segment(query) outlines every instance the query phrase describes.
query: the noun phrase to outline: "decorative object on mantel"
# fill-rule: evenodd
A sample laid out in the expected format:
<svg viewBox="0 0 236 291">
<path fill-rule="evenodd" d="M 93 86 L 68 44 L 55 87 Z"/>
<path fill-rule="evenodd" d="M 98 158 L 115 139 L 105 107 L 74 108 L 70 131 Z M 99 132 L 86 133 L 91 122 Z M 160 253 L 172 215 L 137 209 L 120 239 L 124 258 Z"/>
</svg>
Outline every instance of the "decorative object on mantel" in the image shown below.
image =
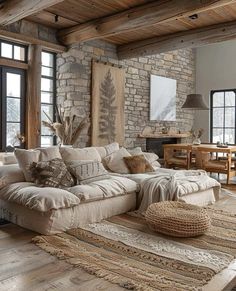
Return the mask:
<svg viewBox="0 0 236 291">
<path fill-rule="evenodd" d="M 92 78 L 92 145 L 101 146 L 114 142 L 118 142 L 122 146 L 124 143 L 124 87 L 125 82 L 124 75 L 124 69 L 121 68 L 114 65 L 98 62 L 93 61 Z"/>
<path fill-rule="evenodd" d="M 145 126 L 141 133 L 141 135 L 145 136 L 146 135 L 152 134 L 156 131 L 154 130 L 149 126 Z"/>
<path fill-rule="evenodd" d="M 194 145 L 198 145 L 202 143 L 201 142 L 200 138 L 202 135 L 204 131 L 204 130 L 203 128 L 199 128 L 201 129 L 191 130 L 191 131 L 193 138 L 193 143 Z"/>
<path fill-rule="evenodd" d="M 62 145 L 69 145 L 71 146 L 75 144 L 79 137 L 81 133 L 84 129 L 89 127 L 89 121 L 87 117 L 84 117 L 79 123 L 76 119 L 77 116 L 73 114 L 72 116 L 64 116 L 64 114 L 59 110 L 57 106 L 55 106 L 56 118 L 56 122 L 52 122 L 54 121 L 48 116 L 45 111 L 44 113 L 50 122 L 44 121 L 42 121 L 42 124 L 50 129 L 54 135 L 55 135 L 59 138 Z"/>
<path fill-rule="evenodd" d="M 205 103 L 201 94 L 189 94 L 186 99 L 183 105 L 182 106 L 183 109 L 203 110 L 207 110 L 209 109 L 207 105 Z"/>
<path fill-rule="evenodd" d="M 170 127 L 168 126 L 164 126 L 164 128 L 163 126 L 161 130 L 162 134 L 168 134 L 170 130 Z"/>
</svg>

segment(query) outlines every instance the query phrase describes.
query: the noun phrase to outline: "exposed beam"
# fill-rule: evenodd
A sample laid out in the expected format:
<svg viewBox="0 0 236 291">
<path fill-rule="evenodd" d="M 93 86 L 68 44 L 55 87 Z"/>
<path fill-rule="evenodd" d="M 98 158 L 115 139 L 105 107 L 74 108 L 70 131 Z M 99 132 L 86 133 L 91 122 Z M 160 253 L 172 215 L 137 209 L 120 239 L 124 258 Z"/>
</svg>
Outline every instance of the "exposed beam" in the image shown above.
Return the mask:
<svg viewBox="0 0 236 291">
<path fill-rule="evenodd" d="M 65 0 L 8 0 L 1 4 L 0 13 L 0 25 L 8 25 L 12 23 L 20 20 L 28 16 L 38 12 L 49 7 L 61 2 Z"/>
<path fill-rule="evenodd" d="M 233 22 L 229 22 L 205 27 L 176 33 L 158 37 L 155 37 L 119 46 L 117 51 L 119 59 L 123 59 L 141 56 L 156 54 L 179 49 L 188 48 L 194 48 L 200 46 L 232 39 L 236 39 L 236 21 L 231 21 Z"/>
<path fill-rule="evenodd" d="M 235 2 L 235 0 L 204 0 L 206 1 L 198 0 L 159 0 L 133 8 L 117 14 L 91 21 L 69 28 L 60 31 L 59 34 L 60 39 L 65 45 L 69 45 L 78 42 L 99 38 L 103 38 L 144 27 L 150 26 L 155 24 L 167 22 L 172 20 L 204 11 L 225 5 Z"/>
<path fill-rule="evenodd" d="M 47 49 L 48 51 L 57 52 L 62 52 L 66 51 L 66 47 L 58 44 L 42 40 L 38 39 L 39 38 L 30 37 L 30 36 L 18 33 L 11 32 L 6 30 L 1 30 L 0 28 L 0 37 L 3 39 L 17 41 L 24 44 L 33 44 L 42 46 L 43 49 Z"/>
<path fill-rule="evenodd" d="M 0 66 L 6 66 L 10 67 L 23 69 L 26 70 L 28 69 L 28 64 L 21 62 L 13 60 L 2 58 L 0 56 Z"/>
</svg>

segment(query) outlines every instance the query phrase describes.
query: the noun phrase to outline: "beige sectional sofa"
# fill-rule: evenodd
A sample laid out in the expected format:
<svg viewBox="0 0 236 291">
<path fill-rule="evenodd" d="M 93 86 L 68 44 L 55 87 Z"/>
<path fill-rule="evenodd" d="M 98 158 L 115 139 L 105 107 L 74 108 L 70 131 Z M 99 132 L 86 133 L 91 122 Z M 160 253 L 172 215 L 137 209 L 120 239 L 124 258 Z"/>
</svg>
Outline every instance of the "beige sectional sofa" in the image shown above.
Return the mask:
<svg viewBox="0 0 236 291">
<path fill-rule="evenodd" d="M 97 222 L 112 216 L 127 212 L 133 210 L 137 207 L 137 201 L 140 205 L 140 186 L 150 177 L 145 174 L 139 175 L 124 173 L 115 173 L 110 171 L 100 178 L 90 180 L 75 186 L 61 189 L 49 187 L 42 187 L 26 180 L 27 173 L 24 171 L 27 167 L 22 170 L 22 160 L 17 164 L 0 166 L 0 217 L 21 226 L 43 234 L 52 234 L 64 231 L 68 229 L 81 226 L 87 223 Z M 80 160 L 96 160 L 103 161 L 107 160 L 118 170 L 124 165 L 117 167 L 117 157 L 112 157 L 113 153 L 118 152 L 120 146 L 116 143 L 103 147 L 94 147 L 82 149 L 60 148 L 60 154 L 58 148 L 46 149 L 37 149 L 37 152 L 31 152 L 31 156 L 36 157 L 44 161 L 55 158 L 55 149 L 56 149 L 56 157 L 60 156 L 66 162 L 70 162 L 75 159 Z M 219 184 L 210 179 L 202 192 L 199 189 L 194 187 L 182 195 L 181 200 L 196 204 L 206 204 L 213 203 L 219 192 Z M 153 179 L 160 171 L 158 161 L 151 161 L 155 167 L 156 172 L 152 173 Z M 30 163 L 30 157 L 24 160 L 23 162 Z M 137 154 L 136 150 L 133 154 Z M 25 153 L 20 152 L 20 155 Z"/>
</svg>

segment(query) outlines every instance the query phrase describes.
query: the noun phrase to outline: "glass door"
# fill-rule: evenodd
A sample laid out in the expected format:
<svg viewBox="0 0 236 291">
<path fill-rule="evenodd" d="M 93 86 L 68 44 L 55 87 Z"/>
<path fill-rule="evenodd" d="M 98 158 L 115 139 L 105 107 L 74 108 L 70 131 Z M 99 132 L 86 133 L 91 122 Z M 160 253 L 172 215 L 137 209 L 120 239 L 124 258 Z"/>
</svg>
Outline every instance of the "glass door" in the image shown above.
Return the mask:
<svg viewBox="0 0 236 291">
<path fill-rule="evenodd" d="M 0 146 L 3 151 L 7 150 L 9 151 L 14 149 L 14 147 L 24 147 L 24 140 L 21 139 L 19 135 L 24 136 L 25 130 L 25 71 L 20 69 L 11 68 L 5 67 L 0 67 L 1 81 L 1 88 L 0 92 L 1 102 L 1 108 L 0 112 L 1 116 L 1 139 Z"/>
</svg>

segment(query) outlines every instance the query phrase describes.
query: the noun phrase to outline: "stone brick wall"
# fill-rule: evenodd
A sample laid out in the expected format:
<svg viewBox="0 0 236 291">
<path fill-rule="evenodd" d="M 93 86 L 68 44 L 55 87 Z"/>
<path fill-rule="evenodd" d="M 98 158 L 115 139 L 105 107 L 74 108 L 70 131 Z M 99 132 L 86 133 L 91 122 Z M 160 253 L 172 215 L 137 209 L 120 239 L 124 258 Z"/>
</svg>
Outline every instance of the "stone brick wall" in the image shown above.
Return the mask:
<svg viewBox="0 0 236 291">
<path fill-rule="evenodd" d="M 123 66 L 126 73 L 125 96 L 125 135 L 126 147 L 142 146 L 145 149 L 145 140 L 137 138 L 145 126 L 149 126 L 153 129 L 160 129 L 164 126 L 170 126 L 172 130 L 179 129 L 177 130 L 186 131 L 192 129 L 193 119 L 193 112 L 190 110 L 183 110 L 181 107 L 186 97 L 186 95 L 195 91 L 195 54 L 193 50 L 189 49 L 175 51 L 152 56 L 135 58 L 119 61 L 118 60 L 115 46 L 111 44 L 101 41 L 94 41 L 75 45 L 66 52 L 58 55 L 57 62 L 57 78 L 58 102 L 64 109 L 66 114 L 70 114 L 71 111 L 80 116 L 89 115 L 91 107 L 91 67 L 92 59 L 96 59 L 104 62 L 108 62 Z M 149 121 L 149 102 L 150 80 L 150 74 L 173 78 L 177 80 L 177 118 L 176 122 L 167 122 L 164 124 L 160 122 Z M 90 132 L 83 134 L 78 142 L 78 146 L 82 147 L 90 144 Z"/>
</svg>

